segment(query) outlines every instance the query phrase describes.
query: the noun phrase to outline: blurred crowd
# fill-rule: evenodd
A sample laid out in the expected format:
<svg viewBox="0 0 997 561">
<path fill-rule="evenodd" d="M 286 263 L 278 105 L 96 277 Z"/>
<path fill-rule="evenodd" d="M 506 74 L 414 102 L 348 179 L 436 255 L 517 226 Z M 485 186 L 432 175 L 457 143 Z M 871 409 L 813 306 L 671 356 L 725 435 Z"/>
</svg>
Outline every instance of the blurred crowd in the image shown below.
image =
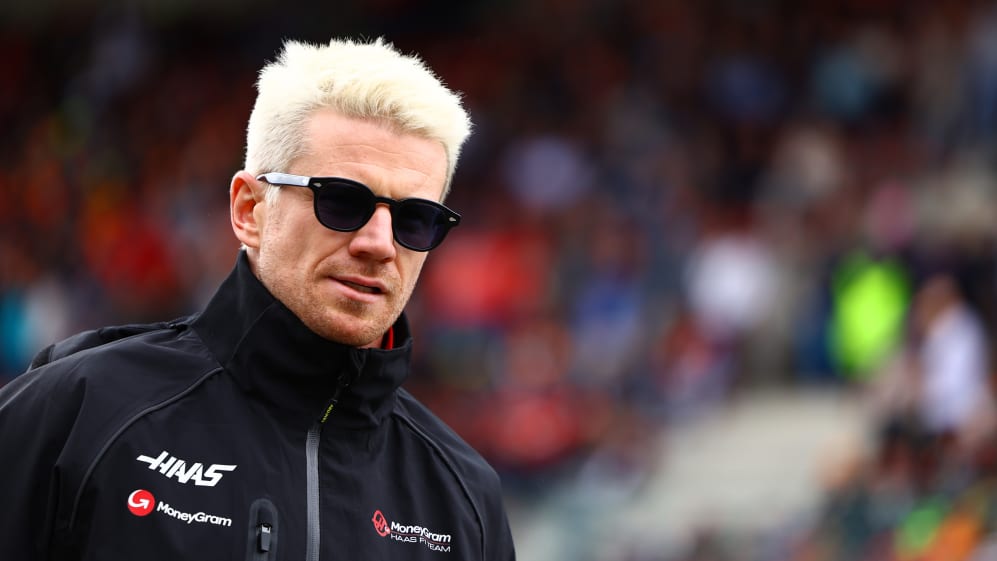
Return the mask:
<svg viewBox="0 0 997 561">
<path fill-rule="evenodd" d="M 153 2 L 99 9 L 82 4 L 42 17 L 9 8 L 0 13 L 0 198 L 0 384 L 22 372 L 36 350 L 68 334 L 100 325 L 176 317 L 198 310 L 234 263 L 238 246 L 227 221 L 227 185 L 240 163 L 256 71 L 287 36 L 319 42 L 333 34 L 385 36 L 405 51 L 419 52 L 464 97 L 476 124 L 447 203 L 466 217 L 460 228 L 430 257 L 409 311 L 417 338 L 417 373 L 408 386 L 493 462 L 502 474 L 512 502 L 539 501 L 553 482 L 577 477 L 638 492 L 658 459 L 659 431 L 708 413 L 747 387 L 804 385 L 842 388 L 868 401 L 878 423 L 869 450 L 843 461 L 828 485 L 826 507 L 808 523 L 748 549 L 726 547 L 719 535 L 681 552 L 620 551 L 618 560 L 970 560 L 995 555 L 997 480 L 992 382 L 997 335 L 997 5 L 977 0 L 878 0 L 650 2 L 634 0 L 430 3 L 380 0 L 355 6 L 292 13 L 263 1 L 223 10 L 168 10 Z"/>
</svg>

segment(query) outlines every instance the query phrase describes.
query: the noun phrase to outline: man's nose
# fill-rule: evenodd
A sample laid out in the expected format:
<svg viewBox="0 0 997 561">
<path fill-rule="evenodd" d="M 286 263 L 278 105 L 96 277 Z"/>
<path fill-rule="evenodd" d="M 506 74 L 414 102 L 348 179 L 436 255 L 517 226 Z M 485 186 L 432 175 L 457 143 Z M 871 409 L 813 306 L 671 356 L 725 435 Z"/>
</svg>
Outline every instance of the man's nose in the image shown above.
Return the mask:
<svg viewBox="0 0 997 561">
<path fill-rule="evenodd" d="M 373 214 L 368 222 L 358 230 L 353 233 L 350 245 L 350 253 L 356 256 L 364 256 L 377 261 L 386 261 L 394 258 L 396 254 L 396 249 L 393 236 L 392 221 L 389 207 L 384 204 L 378 204 Z"/>
</svg>

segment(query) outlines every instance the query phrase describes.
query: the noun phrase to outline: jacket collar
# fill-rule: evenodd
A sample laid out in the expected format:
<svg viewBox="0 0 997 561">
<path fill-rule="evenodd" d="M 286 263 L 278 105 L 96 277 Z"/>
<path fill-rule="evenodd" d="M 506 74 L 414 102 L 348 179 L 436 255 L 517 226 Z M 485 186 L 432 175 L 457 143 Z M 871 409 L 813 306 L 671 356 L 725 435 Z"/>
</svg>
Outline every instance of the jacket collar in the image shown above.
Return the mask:
<svg viewBox="0 0 997 561">
<path fill-rule="evenodd" d="M 337 427 L 358 428 L 376 426 L 389 414 L 395 398 L 395 392 L 408 375 L 412 342 L 404 314 L 394 324 L 395 348 L 390 350 L 355 348 L 327 340 L 314 333 L 266 289 L 251 270 L 246 253 L 242 250 L 233 271 L 221 285 L 205 309 L 191 325 L 221 366 L 234 377 L 245 391 L 277 406 L 283 414 L 311 422 L 325 418 L 330 405 L 335 405 L 326 423 Z"/>
</svg>

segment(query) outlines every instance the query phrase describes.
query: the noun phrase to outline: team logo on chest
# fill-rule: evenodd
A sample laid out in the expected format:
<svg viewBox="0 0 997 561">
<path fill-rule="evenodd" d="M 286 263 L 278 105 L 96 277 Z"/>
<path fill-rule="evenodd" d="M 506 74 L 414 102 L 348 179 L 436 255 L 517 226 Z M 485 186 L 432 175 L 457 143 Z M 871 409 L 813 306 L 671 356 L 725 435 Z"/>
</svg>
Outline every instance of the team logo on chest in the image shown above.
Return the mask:
<svg viewBox="0 0 997 561">
<path fill-rule="evenodd" d="M 135 460 L 149 464 L 149 470 L 156 470 L 168 478 L 173 478 L 183 484 L 191 482 L 198 486 L 214 487 L 222 478 L 224 472 L 230 472 L 235 470 L 238 465 L 218 464 L 211 464 L 206 466 L 200 462 L 190 463 L 171 455 L 165 449 L 159 456 L 155 457 L 143 455 L 138 456 Z"/>
<path fill-rule="evenodd" d="M 419 544 L 433 551 L 445 553 L 450 553 L 452 548 L 452 535 L 435 531 L 421 525 L 403 524 L 393 521 L 389 521 L 382 511 L 378 509 L 373 514 L 371 520 L 376 533 L 382 537 L 387 537 L 398 542 Z"/>
<path fill-rule="evenodd" d="M 143 489 L 139 489 L 132 492 L 128 497 L 127 504 L 128 508 L 134 516 L 142 517 L 146 516 L 152 512 L 156 503 L 154 496 L 148 491 Z"/>
</svg>

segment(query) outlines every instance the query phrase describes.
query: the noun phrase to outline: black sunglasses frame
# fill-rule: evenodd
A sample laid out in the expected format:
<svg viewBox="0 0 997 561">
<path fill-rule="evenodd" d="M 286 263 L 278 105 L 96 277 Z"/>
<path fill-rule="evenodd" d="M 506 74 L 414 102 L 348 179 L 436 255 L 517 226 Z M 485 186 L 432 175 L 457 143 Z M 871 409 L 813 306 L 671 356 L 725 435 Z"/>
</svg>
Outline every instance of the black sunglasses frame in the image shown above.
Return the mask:
<svg viewBox="0 0 997 561">
<path fill-rule="evenodd" d="M 452 228 L 460 224 L 461 218 L 460 214 L 440 203 L 428 199 L 418 198 L 394 199 L 377 195 L 368 187 L 362 183 L 350 179 L 337 177 L 311 177 L 275 172 L 259 174 L 256 179 L 272 185 L 285 186 L 306 187 L 313 191 L 313 203 L 316 219 L 325 227 L 335 231 L 346 232 L 357 231 L 369 222 L 375 211 L 377 204 L 387 204 L 392 217 L 392 231 L 394 240 L 404 247 L 414 251 L 425 252 L 438 247 Z M 333 188 L 338 185 L 361 189 L 369 195 L 369 205 L 364 209 L 362 215 L 358 214 L 360 220 L 356 226 L 346 228 L 335 226 L 323 221 L 320 209 L 320 201 L 323 197 L 322 193 L 329 193 L 328 189 Z M 410 205 L 414 205 L 433 208 L 438 214 L 435 224 L 426 224 L 426 228 L 441 228 L 427 247 L 416 245 L 399 238 L 395 224 L 396 212 Z"/>
</svg>

